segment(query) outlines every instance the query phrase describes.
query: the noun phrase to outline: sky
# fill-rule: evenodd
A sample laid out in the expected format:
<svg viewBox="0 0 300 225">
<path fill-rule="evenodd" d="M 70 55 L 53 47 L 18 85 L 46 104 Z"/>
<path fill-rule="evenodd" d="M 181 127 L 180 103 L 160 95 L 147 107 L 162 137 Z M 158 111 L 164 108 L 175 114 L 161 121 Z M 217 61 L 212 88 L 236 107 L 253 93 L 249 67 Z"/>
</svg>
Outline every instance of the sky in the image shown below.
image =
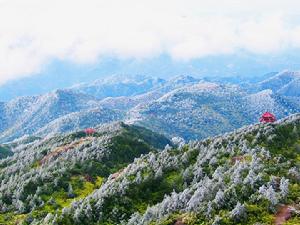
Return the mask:
<svg viewBox="0 0 300 225">
<path fill-rule="evenodd" d="M 300 1 L 295 0 L 168 0 L 0 0 L 0 85 L 26 77 L 48 74 L 57 68 L 57 63 L 74 68 L 71 73 L 76 73 L 76 68 L 93 68 L 100 65 L 97 72 L 103 73 L 111 71 L 104 68 L 113 67 L 118 62 L 118 68 L 128 67 L 128 61 L 141 65 L 125 72 L 133 71 L 140 73 L 144 71 L 142 66 L 154 65 L 160 67 L 165 61 L 161 58 L 167 58 L 170 66 L 193 63 L 197 61 L 206 60 L 210 57 L 239 56 L 257 56 L 263 58 L 267 58 L 275 56 L 285 62 L 289 61 L 288 54 L 299 51 L 300 45 L 300 17 L 299 13 Z M 109 65 L 109 59 L 113 59 L 114 64 Z M 100 66 L 106 63 L 102 72 Z M 226 66 L 231 67 L 230 60 Z M 290 60 L 297 61 L 297 57 Z"/>
</svg>

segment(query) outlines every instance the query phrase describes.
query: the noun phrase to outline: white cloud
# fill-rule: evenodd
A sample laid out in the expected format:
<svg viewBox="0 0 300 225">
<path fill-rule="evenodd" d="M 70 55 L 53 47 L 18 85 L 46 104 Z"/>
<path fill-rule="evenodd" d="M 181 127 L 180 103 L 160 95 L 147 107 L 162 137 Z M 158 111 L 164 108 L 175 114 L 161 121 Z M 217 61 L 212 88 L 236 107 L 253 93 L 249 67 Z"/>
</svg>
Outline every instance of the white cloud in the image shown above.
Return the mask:
<svg viewBox="0 0 300 225">
<path fill-rule="evenodd" d="M 300 2 L 296 0 L 255 0 L 249 1 L 229 0 L 117 0 L 0 0 L 0 84 L 8 80 L 32 74 L 40 70 L 45 63 L 52 59 L 70 60 L 76 63 L 93 63 L 103 56 L 109 55 L 121 58 L 144 58 L 156 56 L 162 53 L 168 54 L 176 60 L 187 60 L 212 55 L 234 53 L 241 50 L 261 54 L 269 54 L 287 49 L 300 47 L 300 18 L 297 11 L 300 7 Z"/>
</svg>

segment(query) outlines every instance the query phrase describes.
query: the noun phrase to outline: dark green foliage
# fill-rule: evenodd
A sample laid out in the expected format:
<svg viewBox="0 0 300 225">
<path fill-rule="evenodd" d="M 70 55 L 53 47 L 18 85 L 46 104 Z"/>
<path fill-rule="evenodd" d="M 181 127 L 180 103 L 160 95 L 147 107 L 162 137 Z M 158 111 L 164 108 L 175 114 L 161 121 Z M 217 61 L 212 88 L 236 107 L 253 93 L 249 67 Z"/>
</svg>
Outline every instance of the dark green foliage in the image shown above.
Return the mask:
<svg viewBox="0 0 300 225">
<path fill-rule="evenodd" d="M 7 157 L 13 155 L 13 153 L 8 146 L 2 145 L 0 145 L 0 159 L 6 158 Z"/>
<path fill-rule="evenodd" d="M 87 136 L 85 132 L 83 131 L 78 131 L 80 132 L 76 132 L 72 133 L 66 137 L 70 140 L 79 139 L 79 138 L 86 137 Z"/>
<path fill-rule="evenodd" d="M 299 139 L 300 129 L 300 124 L 288 124 L 286 125 L 280 125 L 275 127 L 275 136 L 270 140 L 266 140 L 269 136 L 267 135 L 263 136 L 263 137 L 260 142 L 262 144 L 268 147 L 273 154 L 282 155 L 289 158 L 292 158 L 298 153 L 294 151 L 295 149 L 293 148 Z M 296 133 L 293 131 L 295 127 L 298 128 Z"/>
<path fill-rule="evenodd" d="M 105 217 L 101 221 L 102 223 L 109 222 L 115 224 L 120 222 L 120 218 L 119 215 L 123 215 L 123 219 L 129 219 L 131 214 L 137 211 L 142 213 L 146 210 L 148 205 L 153 205 L 159 202 L 161 202 L 166 194 L 169 194 L 173 191 L 179 192 L 183 190 L 183 181 L 181 175 L 176 171 L 170 171 L 165 173 L 163 177 L 150 179 L 146 182 L 144 182 L 139 185 L 131 185 L 125 195 L 121 197 L 116 196 L 112 198 L 106 199 L 106 202 L 103 208 L 103 210 Z M 117 215 L 115 213 L 117 209 Z"/>
<path fill-rule="evenodd" d="M 157 133 L 155 133 L 152 131 L 143 127 L 132 125 L 130 126 L 123 123 L 122 122 L 122 126 L 129 132 L 127 133 L 133 134 L 136 138 L 144 140 L 147 143 L 155 148 L 159 149 L 163 149 L 167 144 L 172 145 L 172 144 L 169 139 L 162 135 Z"/>
</svg>

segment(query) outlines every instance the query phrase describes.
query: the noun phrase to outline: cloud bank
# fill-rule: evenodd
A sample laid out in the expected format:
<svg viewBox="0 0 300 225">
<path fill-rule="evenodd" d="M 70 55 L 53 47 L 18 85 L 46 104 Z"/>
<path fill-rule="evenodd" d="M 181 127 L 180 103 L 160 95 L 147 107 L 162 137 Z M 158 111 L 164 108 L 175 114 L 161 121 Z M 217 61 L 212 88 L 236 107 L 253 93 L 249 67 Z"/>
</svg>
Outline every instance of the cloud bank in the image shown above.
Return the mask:
<svg viewBox="0 0 300 225">
<path fill-rule="evenodd" d="M 232 54 L 242 51 L 257 54 L 273 54 L 288 50 L 298 49 L 300 45 L 300 16 L 297 11 L 300 7 L 300 2 L 296 0 L 254 0 L 250 1 L 230 0 L 127 0 L 0 0 L 0 85 L 9 80 L 36 73 L 48 62 L 54 59 L 70 61 L 76 63 L 93 64 L 103 57 L 108 56 L 123 59 L 133 58 L 141 60 L 157 56 L 161 54 L 167 54 L 175 60 L 191 60 L 211 55 Z"/>
</svg>

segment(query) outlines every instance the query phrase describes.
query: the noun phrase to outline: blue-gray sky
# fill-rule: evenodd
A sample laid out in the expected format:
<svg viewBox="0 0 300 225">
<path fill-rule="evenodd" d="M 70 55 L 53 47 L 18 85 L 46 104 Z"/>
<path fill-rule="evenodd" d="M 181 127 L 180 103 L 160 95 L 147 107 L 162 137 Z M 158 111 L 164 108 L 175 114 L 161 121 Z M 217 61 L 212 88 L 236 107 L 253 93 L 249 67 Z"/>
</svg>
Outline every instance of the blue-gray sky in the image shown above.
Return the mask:
<svg viewBox="0 0 300 225">
<path fill-rule="evenodd" d="M 194 67 L 190 70 L 211 73 L 211 64 L 206 68 L 201 63 L 201 67 L 195 67 L 195 62 L 205 62 L 212 57 L 218 58 L 244 55 L 254 58 L 269 59 L 275 56 L 273 63 L 283 65 L 278 69 L 297 69 L 295 58 L 288 59 L 290 54 L 299 51 L 300 45 L 300 17 L 299 12 L 300 4 L 299 0 L 170 0 L 0 0 L 0 85 L 16 79 L 39 74 L 41 76 L 59 68 L 55 62 L 76 68 L 92 68 L 96 67 L 99 74 L 124 72 L 129 73 L 149 73 L 151 69 L 147 70 L 147 65 L 152 66 L 154 60 L 157 67 L 164 67 L 162 58 L 167 57 L 171 65 L 184 65 Z M 233 72 L 244 73 L 237 68 L 244 66 L 237 65 L 238 60 L 234 59 L 232 63 L 227 59 L 225 67 L 233 67 Z M 118 68 L 132 68 L 111 71 L 115 64 L 107 65 L 107 59 L 111 59 L 114 64 L 117 60 Z M 169 74 L 184 71 L 184 67 L 180 70 L 164 68 Z M 104 61 L 106 66 L 100 70 Z M 273 66 L 271 62 L 265 69 Z M 86 73 L 79 69 L 77 73 Z M 264 62 L 257 62 L 264 66 Z M 71 76 L 67 72 L 64 76 Z M 72 70 L 73 74 L 77 72 Z"/>
</svg>

